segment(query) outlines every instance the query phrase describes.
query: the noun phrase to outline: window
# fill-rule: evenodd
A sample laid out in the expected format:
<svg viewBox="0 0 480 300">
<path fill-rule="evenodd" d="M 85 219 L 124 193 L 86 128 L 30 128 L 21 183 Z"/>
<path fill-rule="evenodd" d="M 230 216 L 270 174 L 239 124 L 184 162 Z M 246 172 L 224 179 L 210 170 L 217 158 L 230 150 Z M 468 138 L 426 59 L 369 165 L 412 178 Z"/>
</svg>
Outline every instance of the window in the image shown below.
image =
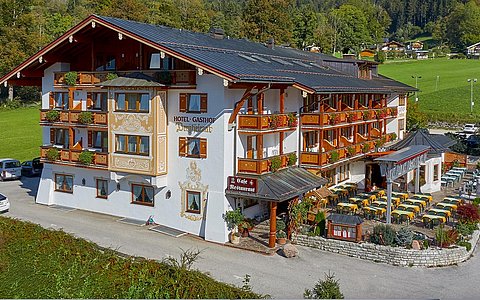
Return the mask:
<svg viewBox="0 0 480 300">
<path fill-rule="evenodd" d="M 88 134 L 88 146 L 94 148 L 101 149 L 102 152 L 107 152 L 108 150 L 108 132 L 106 131 L 89 131 Z"/>
<path fill-rule="evenodd" d="M 69 141 L 70 137 L 69 134 L 69 130 L 65 128 L 51 128 L 50 131 L 50 142 L 52 145 L 56 145 L 61 146 L 64 148 L 68 148 L 69 146 Z"/>
<path fill-rule="evenodd" d="M 107 111 L 107 93 L 92 93 L 89 98 L 87 95 L 87 99 L 91 99 L 92 102 L 90 106 L 91 108 L 96 110 Z"/>
<path fill-rule="evenodd" d="M 145 93 L 116 93 L 116 111 L 142 112 L 149 112 L 149 108 L 150 98 L 149 94 Z"/>
<path fill-rule="evenodd" d="M 192 213 L 200 214 L 201 212 L 201 194 L 200 192 L 186 191 L 187 196 L 187 200 L 186 205 L 187 205 L 186 210 L 187 212 Z"/>
<path fill-rule="evenodd" d="M 398 122 L 398 127 L 399 131 L 405 130 L 405 119 L 399 119 Z"/>
<path fill-rule="evenodd" d="M 64 109 L 62 110 L 67 110 L 69 107 L 68 102 L 69 104 L 69 97 L 68 92 L 55 92 L 53 94 L 55 106 L 55 108 Z"/>
<path fill-rule="evenodd" d="M 439 164 L 435 164 L 437 165 L 434 165 L 433 171 L 434 177 L 434 181 L 438 181 L 439 179 L 439 169 L 440 165 Z"/>
<path fill-rule="evenodd" d="M 107 59 L 107 63 L 105 65 L 105 70 L 116 70 L 116 60 L 114 56 L 109 56 Z"/>
<path fill-rule="evenodd" d="M 153 187 L 149 186 L 134 184 L 132 184 L 132 203 L 139 204 L 141 204 L 153 206 L 154 204 L 154 191 Z"/>
<path fill-rule="evenodd" d="M 406 102 L 405 99 L 406 99 L 405 95 L 400 95 L 399 98 L 399 106 L 405 106 Z"/>
<path fill-rule="evenodd" d="M 193 113 L 206 113 L 207 111 L 207 94 L 189 94 L 181 93 L 179 98 L 180 98 L 179 108 L 180 112 Z"/>
<path fill-rule="evenodd" d="M 73 176 L 71 175 L 57 174 L 55 174 L 55 191 L 57 191 L 69 193 L 73 193 Z"/>
<path fill-rule="evenodd" d="M 115 152 L 120 153 L 139 155 L 149 155 L 149 137 L 144 136 L 126 135 L 116 135 L 116 148 Z"/>
<path fill-rule="evenodd" d="M 179 156 L 191 157 L 198 158 L 207 158 L 207 139 L 203 138 L 192 138 L 180 137 L 179 140 Z"/>
<path fill-rule="evenodd" d="M 96 197 L 98 198 L 102 198 L 107 199 L 108 195 L 108 181 L 103 179 L 96 179 L 96 187 L 97 193 Z"/>
<path fill-rule="evenodd" d="M 160 57 L 161 59 L 160 53 L 152 53 L 151 55 L 150 64 L 149 68 L 152 69 L 160 69 Z"/>
<path fill-rule="evenodd" d="M 340 226 L 333 226 L 333 234 L 334 236 L 338 236 L 341 237 L 342 229 L 342 227 Z"/>
</svg>

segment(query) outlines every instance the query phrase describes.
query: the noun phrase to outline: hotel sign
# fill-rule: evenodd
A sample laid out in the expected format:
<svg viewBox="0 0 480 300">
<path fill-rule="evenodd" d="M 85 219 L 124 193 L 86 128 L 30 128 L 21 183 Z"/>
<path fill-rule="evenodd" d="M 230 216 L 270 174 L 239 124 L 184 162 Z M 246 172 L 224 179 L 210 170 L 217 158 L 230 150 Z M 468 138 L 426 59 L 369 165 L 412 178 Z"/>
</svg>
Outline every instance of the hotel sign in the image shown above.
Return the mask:
<svg viewBox="0 0 480 300">
<path fill-rule="evenodd" d="M 235 176 L 229 176 L 227 180 L 227 190 L 234 191 L 252 193 L 256 193 L 257 191 L 257 179 L 248 178 Z"/>
</svg>

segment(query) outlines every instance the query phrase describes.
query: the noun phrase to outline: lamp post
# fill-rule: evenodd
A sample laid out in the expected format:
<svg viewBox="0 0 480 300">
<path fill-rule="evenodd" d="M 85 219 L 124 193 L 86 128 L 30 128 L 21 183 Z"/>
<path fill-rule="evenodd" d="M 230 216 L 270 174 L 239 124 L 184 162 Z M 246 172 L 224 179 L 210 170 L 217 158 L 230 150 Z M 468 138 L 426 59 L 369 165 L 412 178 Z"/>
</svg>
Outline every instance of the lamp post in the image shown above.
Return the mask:
<svg viewBox="0 0 480 300">
<path fill-rule="evenodd" d="M 413 75 L 410 77 L 415 78 L 415 87 L 417 90 L 418 86 L 418 79 L 421 79 L 422 77 L 417 75 L 413 76 Z M 418 102 L 418 98 L 417 91 L 415 91 L 415 102 Z"/>
<path fill-rule="evenodd" d="M 471 97 L 470 98 L 470 110 L 472 114 L 473 112 L 473 107 L 474 103 L 473 96 L 473 83 L 476 83 L 477 81 L 476 77 L 475 79 L 467 79 L 467 82 L 470 82 Z"/>
</svg>

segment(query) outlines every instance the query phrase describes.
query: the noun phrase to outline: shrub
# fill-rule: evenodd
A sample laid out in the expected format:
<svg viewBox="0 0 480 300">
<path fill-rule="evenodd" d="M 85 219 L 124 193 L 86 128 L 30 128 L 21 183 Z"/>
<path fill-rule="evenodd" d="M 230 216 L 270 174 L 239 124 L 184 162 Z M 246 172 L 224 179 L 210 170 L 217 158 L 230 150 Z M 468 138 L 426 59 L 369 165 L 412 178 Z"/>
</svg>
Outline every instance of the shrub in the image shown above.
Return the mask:
<svg viewBox="0 0 480 300">
<path fill-rule="evenodd" d="M 79 162 L 85 165 L 90 165 L 93 161 L 94 157 L 94 153 L 89 151 L 83 151 L 79 156 Z"/>
<path fill-rule="evenodd" d="M 276 172 L 281 166 L 281 161 L 280 157 L 277 156 L 270 159 L 270 169 L 272 172 Z"/>
<path fill-rule="evenodd" d="M 55 122 L 59 120 L 60 119 L 60 115 L 59 111 L 55 110 L 51 110 L 46 113 L 46 119 L 50 122 Z"/>
<path fill-rule="evenodd" d="M 478 223 L 480 220 L 479 210 L 478 205 L 473 204 L 469 203 L 465 203 L 467 204 L 462 204 L 458 206 L 457 211 L 457 215 L 460 222 L 465 223 Z"/>
<path fill-rule="evenodd" d="M 396 237 L 396 232 L 394 228 L 390 225 L 381 224 L 374 226 L 373 232 L 370 236 L 370 242 L 376 244 L 389 246 L 393 246 L 395 245 Z"/>
<path fill-rule="evenodd" d="M 375 54 L 374 59 L 375 61 L 380 63 L 380 64 L 384 63 L 386 59 L 386 55 L 384 51 L 379 51 Z"/>
<path fill-rule="evenodd" d="M 112 80 L 119 77 L 118 76 L 118 75 L 114 73 L 108 73 L 106 76 L 106 80 Z"/>
<path fill-rule="evenodd" d="M 437 227 L 435 234 L 436 242 L 437 240 L 437 245 L 443 248 L 448 247 L 451 245 L 456 243 L 458 239 L 458 233 L 455 229 L 447 230 L 444 229 L 443 225 Z"/>
<path fill-rule="evenodd" d="M 280 231 L 277 231 L 276 236 L 278 238 L 285 238 L 287 237 L 286 233 L 282 230 L 278 230 Z"/>
<path fill-rule="evenodd" d="M 233 230 L 242 222 L 245 220 L 244 216 L 241 212 L 239 208 L 235 209 L 237 210 L 227 211 L 224 215 L 224 220 L 227 224 L 228 229 L 232 231 Z"/>
<path fill-rule="evenodd" d="M 76 84 L 78 75 L 77 72 L 71 71 L 66 73 L 65 72 L 64 79 L 65 83 L 70 86 L 75 86 Z"/>
<path fill-rule="evenodd" d="M 54 161 L 59 159 L 60 157 L 60 153 L 58 149 L 54 148 L 51 148 L 47 150 L 46 155 L 47 159 L 51 161 Z"/>
<path fill-rule="evenodd" d="M 304 299 L 343 299 L 344 297 L 340 290 L 340 286 L 337 279 L 335 281 L 335 274 L 329 272 L 327 275 L 325 272 L 325 279 L 317 282 L 312 290 L 306 289 L 304 293 Z"/>
<path fill-rule="evenodd" d="M 297 161 L 297 157 L 296 153 L 290 153 L 288 156 L 288 165 L 290 166 L 295 165 Z"/>
<path fill-rule="evenodd" d="M 457 244 L 457 245 L 465 247 L 467 251 L 470 251 L 472 247 L 471 243 L 466 241 L 459 241 Z"/>
<path fill-rule="evenodd" d="M 460 235 L 466 237 L 472 235 L 473 233 L 477 228 L 477 224 L 473 223 L 466 222 L 466 223 L 459 222 L 456 227 L 456 229 Z"/>
<path fill-rule="evenodd" d="M 285 230 L 286 226 L 285 222 L 282 220 L 278 220 L 276 224 L 276 229 L 278 231 L 276 232 L 281 231 Z"/>
<path fill-rule="evenodd" d="M 321 236 L 324 234 L 326 226 L 326 219 L 324 211 L 320 211 L 316 214 L 315 221 L 315 222 L 317 225 L 314 230 L 315 235 L 320 236 Z"/>
<path fill-rule="evenodd" d="M 329 159 L 331 163 L 334 163 L 338 161 L 339 159 L 339 152 L 335 150 L 334 150 L 330 153 L 330 157 Z"/>
<path fill-rule="evenodd" d="M 411 246 L 413 239 L 414 234 L 413 233 L 408 227 L 403 227 L 396 233 L 396 237 L 395 240 L 396 244 L 400 246 L 407 247 Z"/>
<path fill-rule="evenodd" d="M 476 205 L 480 205 L 480 198 L 476 198 L 473 200 L 473 204 Z"/>
<path fill-rule="evenodd" d="M 91 124 L 93 121 L 93 116 L 92 112 L 88 112 L 84 111 L 86 112 L 81 112 L 78 117 L 78 121 L 82 124 Z"/>
</svg>

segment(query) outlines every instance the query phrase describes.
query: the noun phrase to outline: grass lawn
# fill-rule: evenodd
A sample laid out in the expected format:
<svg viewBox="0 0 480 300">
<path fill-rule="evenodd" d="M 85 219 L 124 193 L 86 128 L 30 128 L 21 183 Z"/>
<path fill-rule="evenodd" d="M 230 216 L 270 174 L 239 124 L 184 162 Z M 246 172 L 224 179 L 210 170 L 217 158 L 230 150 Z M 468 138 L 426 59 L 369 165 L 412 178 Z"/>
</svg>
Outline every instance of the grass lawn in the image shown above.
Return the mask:
<svg viewBox="0 0 480 300">
<path fill-rule="evenodd" d="M 440 58 L 442 59 L 416 60 L 411 60 L 400 62 L 386 63 L 379 66 L 379 73 L 415 87 L 415 79 L 411 76 L 422 76 L 418 80 L 418 88 L 419 107 L 424 112 L 433 120 L 448 121 L 480 121 L 480 60 L 454 59 Z M 467 81 L 468 78 L 479 78 L 478 82 L 474 84 L 474 108 L 473 115 L 470 114 L 470 85 Z M 414 99 L 413 94 L 410 99 Z"/>
<path fill-rule="evenodd" d="M 99 249 L 96 245 L 61 231 L 46 230 L 37 225 L 0 216 L 0 298 L 95 298 L 113 299 L 132 298 L 136 299 L 149 298 L 222 298 L 226 299 L 249 298 L 259 298 L 263 296 L 251 292 L 248 285 L 241 288 L 219 282 L 198 271 L 189 269 L 188 263 L 183 265 L 178 261 L 157 262 L 136 257 L 121 257 L 115 252 L 111 250 Z"/>
<path fill-rule="evenodd" d="M 29 160 L 40 155 L 41 138 L 41 129 L 39 125 L 39 121 L 40 115 L 38 107 L 31 107 L 27 108 L 22 108 L 11 110 L 0 110 L 0 158 L 14 158 L 20 160 L 20 161 Z"/>
</svg>

